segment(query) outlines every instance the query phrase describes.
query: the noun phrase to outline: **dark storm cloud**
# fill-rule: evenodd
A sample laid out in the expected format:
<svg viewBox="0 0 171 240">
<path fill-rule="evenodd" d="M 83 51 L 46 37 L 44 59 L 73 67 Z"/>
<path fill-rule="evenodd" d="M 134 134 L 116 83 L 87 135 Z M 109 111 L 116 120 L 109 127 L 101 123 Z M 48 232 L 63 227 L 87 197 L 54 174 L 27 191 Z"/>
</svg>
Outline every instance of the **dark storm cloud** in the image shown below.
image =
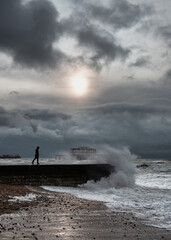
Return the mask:
<svg viewBox="0 0 171 240">
<path fill-rule="evenodd" d="M 9 120 L 8 115 L 6 111 L 3 107 L 0 107 L 0 126 L 8 126 L 9 124 Z"/>
<path fill-rule="evenodd" d="M 135 61 L 135 62 L 130 64 L 129 66 L 134 67 L 145 67 L 149 64 L 150 64 L 149 58 L 147 57 L 141 57 L 139 58 Z"/>
<path fill-rule="evenodd" d="M 162 26 L 157 29 L 156 34 L 159 35 L 165 40 L 169 47 L 171 47 L 171 25 L 165 25 L 167 26 Z"/>
<path fill-rule="evenodd" d="M 150 6 L 133 4 L 125 0 L 113 0 L 115 1 L 111 1 L 109 6 L 95 5 L 91 4 L 87 4 L 87 8 L 90 13 L 92 17 L 102 22 L 103 23 L 109 24 L 115 30 L 123 28 L 129 28 L 136 24 L 145 16 L 149 14 L 152 10 Z"/>
<path fill-rule="evenodd" d="M 79 49 L 83 49 L 83 56 L 79 56 L 71 60 L 81 64 L 81 63 L 86 64 L 91 67 L 95 67 L 96 69 L 100 69 L 104 66 L 117 59 L 125 60 L 128 56 L 131 50 L 124 47 L 118 43 L 115 35 L 114 34 L 116 31 L 125 28 L 129 28 L 133 26 L 142 20 L 147 15 L 152 12 L 152 8 L 150 6 L 141 4 L 137 5 L 124 0 L 118 1 L 112 1 L 107 5 L 103 6 L 102 2 L 98 2 L 98 5 L 91 3 L 88 1 L 76 1 L 71 1 L 71 3 L 75 5 L 75 9 L 73 13 L 70 18 L 62 21 L 63 28 L 65 29 L 65 33 L 73 37 L 77 40 Z M 106 28 L 106 24 L 112 27 L 115 31 L 113 34 L 109 29 Z M 136 64 L 145 64 L 145 60 L 143 63 L 142 61 Z M 97 20 L 101 23 L 99 24 L 94 20 Z"/>
<path fill-rule="evenodd" d="M 10 95 L 19 95 L 19 92 L 17 91 L 12 91 L 11 90 Z"/>
<path fill-rule="evenodd" d="M 92 57 L 93 62 L 96 61 L 102 60 L 111 61 L 116 59 L 114 58 L 122 58 L 122 59 L 126 58 L 129 52 L 129 51 L 114 43 L 114 38 L 113 41 L 106 36 L 102 36 L 91 27 L 88 27 L 84 29 L 80 29 L 80 32 L 79 30 L 78 35 L 79 45 L 85 47 L 95 50 L 96 54 L 93 56 Z"/>
<path fill-rule="evenodd" d="M 64 56 L 59 50 L 54 50 L 52 46 L 53 42 L 59 39 L 62 33 L 62 29 L 58 20 L 58 13 L 54 6 L 50 2 L 46 0 L 42 0 L 30 1 L 25 4 L 20 0 L 0 0 L 0 50 L 8 53 L 13 56 L 14 61 L 23 65 L 31 67 L 42 66 L 54 67 L 61 62 Z"/>
<path fill-rule="evenodd" d="M 90 5 L 84 4 L 82 12 L 78 9 L 74 11 L 68 19 L 59 20 L 59 13 L 53 4 L 46 0 L 33 0 L 26 3 L 20 0 L 13 1 L 11 0 L 2 0 L 0 3 L 0 50 L 5 52 L 13 57 L 14 62 L 29 67 L 37 68 L 38 67 L 57 67 L 64 61 L 73 63 L 78 61 L 82 64 L 85 64 L 98 69 L 112 61 L 118 58 L 125 59 L 130 51 L 119 45 L 113 35 L 102 27 L 94 25 L 94 17 L 91 16 Z M 53 47 L 53 43 L 58 41 L 61 36 L 65 36 L 68 35 L 75 38 L 78 43 L 78 47 L 82 50 L 80 56 L 73 57 L 68 55 L 67 57 L 61 50 Z M 95 8 L 92 4 L 92 9 Z M 119 4 L 119 10 L 121 7 Z"/>
<path fill-rule="evenodd" d="M 26 119 L 39 120 L 45 121 L 61 119 L 63 120 L 67 120 L 71 118 L 71 116 L 67 114 L 62 113 L 50 112 L 49 110 L 45 109 L 42 110 L 38 109 L 30 109 L 32 110 L 28 110 L 24 112 L 24 117 L 25 115 Z"/>
<path fill-rule="evenodd" d="M 161 87 L 163 91 L 167 92 L 171 90 L 171 69 L 168 69 L 165 73 L 161 79 L 160 85 L 160 89 Z"/>
<path fill-rule="evenodd" d="M 18 126 L 24 122 L 24 119 L 18 110 L 16 113 L 15 111 L 8 111 L 4 108 L 0 106 L 0 127 L 14 127 Z"/>
<path fill-rule="evenodd" d="M 69 114 L 68 114 L 56 112 L 52 112 L 46 109 L 31 109 L 23 111 L 19 110 L 7 111 L 5 108 L 1 107 L 0 108 L 0 126 L 17 127 L 23 124 L 34 126 L 36 129 L 37 121 L 40 122 L 38 123 L 45 121 L 45 122 L 52 121 L 52 122 L 55 121 L 57 122 L 59 120 L 66 121 L 72 118 L 71 117 Z M 32 121 L 34 121 L 34 125 L 33 123 Z"/>
<path fill-rule="evenodd" d="M 88 64 L 89 66 L 94 67 L 98 69 L 99 68 L 103 65 L 105 65 L 115 60 L 116 59 L 122 59 L 122 60 L 126 59 L 128 55 L 130 52 L 130 50 L 123 47 L 119 45 L 114 37 L 114 36 L 104 29 L 97 25 L 95 25 L 89 20 L 87 16 L 82 13 L 78 12 L 76 16 L 72 16 L 68 19 L 63 21 L 63 28 L 65 29 L 65 33 L 73 37 L 77 40 L 79 48 L 83 49 L 83 53 L 84 57 L 80 57 L 75 60 L 76 61 L 80 61 Z"/>
<path fill-rule="evenodd" d="M 164 77 L 164 81 L 167 83 L 171 84 L 171 69 L 169 69 L 166 73 Z"/>
</svg>

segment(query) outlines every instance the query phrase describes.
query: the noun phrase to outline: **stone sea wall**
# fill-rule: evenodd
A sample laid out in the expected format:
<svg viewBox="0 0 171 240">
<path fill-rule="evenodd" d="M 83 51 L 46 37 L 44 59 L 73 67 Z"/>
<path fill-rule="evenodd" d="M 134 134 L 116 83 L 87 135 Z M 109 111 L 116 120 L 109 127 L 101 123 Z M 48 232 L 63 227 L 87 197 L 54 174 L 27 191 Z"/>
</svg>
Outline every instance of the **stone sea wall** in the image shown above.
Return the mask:
<svg viewBox="0 0 171 240">
<path fill-rule="evenodd" d="M 66 186 L 76 186 L 79 184 L 85 183 L 89 180 L 97 181 L 102 177 L 106 177 L 110 175 L 110 173 L 115 170 L 111 165 L 105 164 L 78 164 L 76 165 L 29 165 L 31 166 L 25 165 L 18 165 L 0 166 L 0 183 L 12 184 L 19 185 L 26 185 L 39 186 L 43 185 Z"/>
</svg>

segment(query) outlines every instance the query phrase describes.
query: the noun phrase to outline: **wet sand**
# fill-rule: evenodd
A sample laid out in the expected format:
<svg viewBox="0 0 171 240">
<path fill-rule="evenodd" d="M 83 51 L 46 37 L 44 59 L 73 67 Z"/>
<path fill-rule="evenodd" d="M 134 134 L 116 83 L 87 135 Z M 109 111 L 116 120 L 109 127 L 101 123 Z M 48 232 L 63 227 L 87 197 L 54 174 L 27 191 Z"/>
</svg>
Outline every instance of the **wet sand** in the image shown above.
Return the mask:
<svg viewBox="0 0 171 240">
<path fill-rule="evenodd" d="M 32 239 L 49 240 L 53 239 L 80 240 L 98 239 L 101 240 L 106 239 L 110 240 L 117 239 L 133 239 L 146 240 L 171 239 L 171 231 L 148 226 L 143 223 L 130 214 L 109 212 L 109 211 L 101 202 L 93 201 L 89 201 L 82 199 L 78 199 L 70 194 L 49 192 L 42 189 L 41 188 L 5 185 L 0 185 L 0 240 L 9 239 Z M 24 196 L 29 193 L 33 193 L 37 195 L 36 201 L 28 202 L 9 202 L 10 196 Z"/>
</svg>

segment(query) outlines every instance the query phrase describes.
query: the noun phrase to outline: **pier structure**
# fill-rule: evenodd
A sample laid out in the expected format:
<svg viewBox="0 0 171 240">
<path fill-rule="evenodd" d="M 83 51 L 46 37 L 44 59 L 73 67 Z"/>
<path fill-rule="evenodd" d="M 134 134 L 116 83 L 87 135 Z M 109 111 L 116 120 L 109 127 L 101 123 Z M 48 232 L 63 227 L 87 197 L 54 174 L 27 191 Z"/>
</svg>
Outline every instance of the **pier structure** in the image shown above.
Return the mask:
<svg viewBox="0 0 171 240">
<path fill-rule="evenodd" d="M 85 147 L 80 147 L 76 148 L 72 148 L 71 147 L 70 152 L 72 159 L 80 160 L 84 160 L 93 159 L 93 157 L 94 157 L 96 153 L 96 149 L 95 148 Z"/>
<path fill-rule="evenodd" d="M 9 154 L 2 154 L 4 155 L 0 155 L 0 159 L 17 159 L 22 157 L 18 154 L 13 155 Z"/>
</svg>

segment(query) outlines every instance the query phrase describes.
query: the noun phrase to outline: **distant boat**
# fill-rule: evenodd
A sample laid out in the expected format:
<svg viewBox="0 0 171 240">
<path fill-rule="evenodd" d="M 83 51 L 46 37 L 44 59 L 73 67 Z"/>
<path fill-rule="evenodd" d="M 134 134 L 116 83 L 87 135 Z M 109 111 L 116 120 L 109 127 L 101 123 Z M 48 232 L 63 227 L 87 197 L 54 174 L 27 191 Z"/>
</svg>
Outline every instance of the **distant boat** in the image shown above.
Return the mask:
<svg viewBox="0 0 171 240">
<path fill-rule="evenodd" d="M 9 154 L 5 155 L 1 155 L 0 158 L 1 159 L 17 159 L 22 157 L 18 154 L 14 155 L 10 155 Z"/>
</svg>

